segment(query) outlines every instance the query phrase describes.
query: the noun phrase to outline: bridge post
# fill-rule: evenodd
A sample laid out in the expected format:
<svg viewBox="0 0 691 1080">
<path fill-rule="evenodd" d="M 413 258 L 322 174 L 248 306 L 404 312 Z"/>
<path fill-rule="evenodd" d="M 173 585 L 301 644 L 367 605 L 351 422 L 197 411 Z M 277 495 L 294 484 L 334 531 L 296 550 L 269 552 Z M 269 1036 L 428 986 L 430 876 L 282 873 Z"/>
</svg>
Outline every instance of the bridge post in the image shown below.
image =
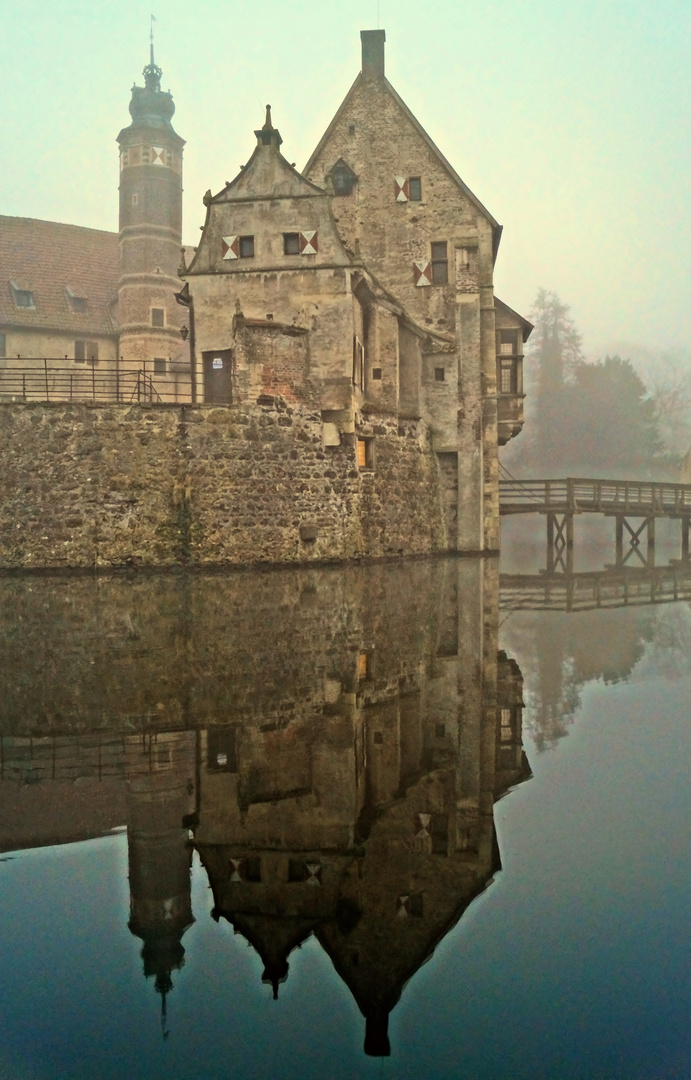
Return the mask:
<svg viewBox="0 0 691 1080">
<path fill-rule="evenodd" d="M 689 542 L 690 520 L 687 516 L 681 519 L 681 558 L 684 562 L 689 560 Z"/>
<path fill-rule="evenodd" d="M 553 512 L 546 513 L 547 537 L 546 562 L 546 574 L 554 574 L 560 570 L 568 574 L 573 572 L 574 531 L 572 513 L 566 513 L 561 516 Z"/>
<path fill-rule="evenodd" d="M 655 560 L 655 517 L 653 515 L 647 519 L 647 566 L 651 568 L 654 566 Z"/>
<path fill-rule="evenodd" d="M 623 561 L 623 533 L 624 519 L 622 515 L 617 515 L 615 519 L 615 566 L 620 566 Z"/>
</svg>

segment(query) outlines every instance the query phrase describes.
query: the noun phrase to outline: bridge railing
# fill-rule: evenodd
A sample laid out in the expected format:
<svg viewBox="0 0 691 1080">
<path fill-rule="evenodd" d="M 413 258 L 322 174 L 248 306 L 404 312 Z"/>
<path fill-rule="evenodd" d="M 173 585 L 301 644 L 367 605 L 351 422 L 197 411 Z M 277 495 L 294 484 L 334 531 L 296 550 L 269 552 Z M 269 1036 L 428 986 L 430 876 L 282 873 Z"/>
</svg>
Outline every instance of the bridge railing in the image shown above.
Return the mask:
<svg viewBox="0 0 691 1080">
<path fill-rule="evenodd" d="M 567 478 L 566 479 L 500 480 L 500 509 L 510 513 L 547 512 L 575 513 L 582 512 L 619 513 L 624 514 L 685 516 L 691 514 L 691 485 L 649 481 Z"/>
</svg>

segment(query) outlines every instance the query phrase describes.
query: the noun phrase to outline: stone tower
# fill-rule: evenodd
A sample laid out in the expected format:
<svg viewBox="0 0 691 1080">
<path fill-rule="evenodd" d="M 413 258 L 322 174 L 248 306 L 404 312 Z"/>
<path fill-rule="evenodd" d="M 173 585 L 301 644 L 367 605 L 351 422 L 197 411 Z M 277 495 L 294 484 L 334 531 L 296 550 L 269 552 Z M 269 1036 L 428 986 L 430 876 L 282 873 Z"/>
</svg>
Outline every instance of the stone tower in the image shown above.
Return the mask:
<svg viewBox="0 0 691 1080">
<path fill-rule="evenodd" d="M 144 68 L 145 87 L 133 86 L 129 110 L 133 121 L 116 137 L 120 150 L 119 224 L 120 274 L 118 286 L 118 317 L 120 332 L 120 355 L 126 367 L 143 367 L 160 377 L 169 371 L 171 359 L 180 353 L 181 309 L 176 305 L 174 294 L 181 287 L 177 273 L 180 255 L 182 219 L 182 150 L 185 142 L 173 129 L 171 122 L 175 109 L 171 93 L 161 90 L 161 69 L 155 65 L 152 43 L 149 64 Z"/>
</svg>

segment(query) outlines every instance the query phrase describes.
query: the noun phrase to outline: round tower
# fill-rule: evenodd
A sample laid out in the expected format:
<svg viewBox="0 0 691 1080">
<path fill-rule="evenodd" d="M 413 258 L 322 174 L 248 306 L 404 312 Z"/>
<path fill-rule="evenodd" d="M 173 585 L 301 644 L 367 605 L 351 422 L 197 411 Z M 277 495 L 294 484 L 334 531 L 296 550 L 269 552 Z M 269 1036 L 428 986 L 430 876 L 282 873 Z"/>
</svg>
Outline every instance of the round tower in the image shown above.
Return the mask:
<svg viewBox="0 0 691 1080">
<path fill-rule="evenodd" d="M 129 111 L 133 121 L 116 137 L 120 150 L 119 222 L 120 272 L 118 287 L 118 317 L 120 333 L 120 354 L 126 367 L 142 367 L 159 378 L 170 373 L 171 362 L 182 352 L 180 329 L 184 316 L 173 294 L 181 289 L 177 273 L 180 257 L 182 220 L 182 149 L 185 142 L 173 129 L 171 122 L 175 109 L 171 93 L 161 90 L 161 69 L 155 65 L 152 43 L 149 65 L 144 69 L 145 87 L 133 86 Z"/>
</svg>

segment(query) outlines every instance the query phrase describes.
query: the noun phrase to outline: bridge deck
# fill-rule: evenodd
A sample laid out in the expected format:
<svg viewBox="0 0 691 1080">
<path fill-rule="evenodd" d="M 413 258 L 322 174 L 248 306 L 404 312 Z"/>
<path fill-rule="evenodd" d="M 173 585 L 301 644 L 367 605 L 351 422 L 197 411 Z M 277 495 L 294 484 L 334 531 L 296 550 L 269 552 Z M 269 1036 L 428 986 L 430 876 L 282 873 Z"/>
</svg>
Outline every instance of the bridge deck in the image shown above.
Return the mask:
<svg viewBox="0 0 691 1080">
<path fill-rule="evenodd" d="M 500 515 L 535 513 L 569 514 L 588 513 L 650 517 L 691 518 L 691 485 L 645 481 L 628 481 L 575 478 L 524 480 L 500 480 Z"/>
<path fill-rule="evenodd" d="M 500 574 L 500 605 L 503 612 L 521 610 L 559 610 L 568 612 L 669 603 L 681 600 L 691 600 L 691 569 L 688 565 L 679 564 L 653 569 L 637 568 L 551 575 L 518 575 Z"/>
</svg>

